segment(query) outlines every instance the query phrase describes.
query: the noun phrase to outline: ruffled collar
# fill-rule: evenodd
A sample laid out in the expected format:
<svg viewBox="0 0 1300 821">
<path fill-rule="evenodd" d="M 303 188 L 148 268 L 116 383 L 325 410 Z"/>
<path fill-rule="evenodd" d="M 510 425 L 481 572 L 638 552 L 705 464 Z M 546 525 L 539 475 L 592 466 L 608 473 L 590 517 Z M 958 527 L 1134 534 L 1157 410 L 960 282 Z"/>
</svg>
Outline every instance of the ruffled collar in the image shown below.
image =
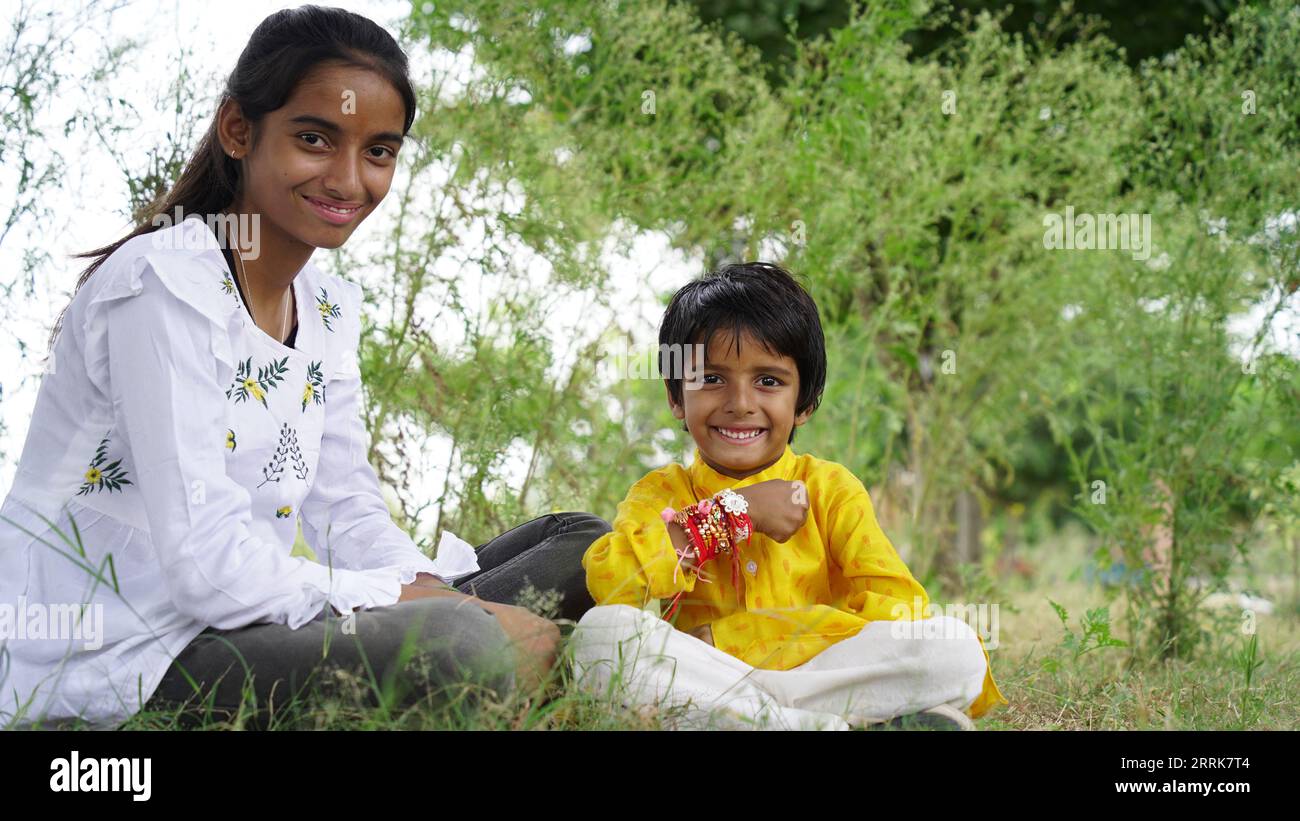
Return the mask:
<svg viewBox="0 0 1300 821">
<path fill-rule="evenodd" d="M 787 443 L 781 456 L 775 463 L 758 473 L 739 479 L 719 473 L 706 463 L 698 446 L 695 448 L 693 463 L 686 469 L 693 485 L 705 495 L 713 495 L 726 488 L 734 488 L 743 487 L 774 479 L 790 479 L 793 475 L 795 464 L 797 457 Z"/>
<path fill-rule="evenodd" d="M 207 224 L 207 220 L 199 214 L 190 214 L 178 223 L 168 228 L 161 228 L 148 234 L 154 251 L 164 251 L 190 257 L 209 261 L 223 272 L 229 273 L 224 254 L 212 227 Z M 318 270 L 313 259 L 309 258 L 296 276 L 312 275 L 307 278 L 314 279 Z"/>
<path fill-rule="evenodd" d="M 251 332 L 257 333 L 283 350 L 303 355 L 319 355 L 320 351 L 315 331 L 307 326 L 307 321 L 316 311 L 311 310 L 314 290 L 319 279 L 319 272 L 312 259 L 308 259 L 296 276 L 292 284 L 295 294 L 298 316 L 294 347 L 289 348 L 257 327 L 247 311 L 233 281 L 233 276 L 214 230 L 201 215 L 192 214 L 170 228 L 153 232 L 151 241 L 156 249 L 199 260 L 210 268 L 218 278 L 214 281 L 220 283 L 222 278 L 229 279 L 224 288 L 233 299 L 220 301 L 221 314 L 226 324 L 237 323 Z M 165 264 L 167 255 L 154 253 L 154 259 Z"/>
</svg>

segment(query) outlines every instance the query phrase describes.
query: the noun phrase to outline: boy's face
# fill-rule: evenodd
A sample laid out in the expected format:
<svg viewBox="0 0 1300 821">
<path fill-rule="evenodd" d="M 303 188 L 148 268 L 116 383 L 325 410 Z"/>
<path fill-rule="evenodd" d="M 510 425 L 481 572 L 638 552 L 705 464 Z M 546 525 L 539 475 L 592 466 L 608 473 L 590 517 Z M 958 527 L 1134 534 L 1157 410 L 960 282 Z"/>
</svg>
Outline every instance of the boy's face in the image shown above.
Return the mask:
<svg viewBox="0 0 1300 821">
<path fill-rule="evenodd" d="M 738 479 L 760 472 L 775 463 L 783 454 L 793 427 L 805 423 L 811 413 L 796 414 L 795 407 L 800 385 L 797 366 L 792 357 L 772 353 L 747 332 L 742 336 L 739 355 L 731 331 L 716 332 L 705 352 L 704 362 L 692 361 L 690 380 L 683 382 L 683 405 L 674 404 L 670 393 L 669 404 L 675 417 L 684 420 L 706 463 L 717 472 Z M 698 346 L 687 346 L 692 354 Z"/>
</svg>

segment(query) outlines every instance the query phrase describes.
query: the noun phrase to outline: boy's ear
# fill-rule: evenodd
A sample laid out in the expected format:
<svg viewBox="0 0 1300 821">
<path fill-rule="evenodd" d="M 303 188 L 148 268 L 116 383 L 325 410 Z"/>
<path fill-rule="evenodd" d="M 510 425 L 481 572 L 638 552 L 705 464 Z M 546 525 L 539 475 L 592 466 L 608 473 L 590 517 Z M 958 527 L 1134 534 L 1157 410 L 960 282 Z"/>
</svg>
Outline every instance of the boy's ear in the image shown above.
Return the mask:
<svg viewBox="0 0 1300 821">
<path fill-rule="evenodd" d="M 794 419 L 794 426 L 802 426 L 811 416 L 814 412 L 814 410 L 809 410 L 797 415 Z"/>
<path fill-rule="evenodd" d="M 669 405 L 674 417 L 680 420 L 684 419 L 685 414 L 684 407 L 676 403 L 672 397 L 672 393 L 667 380 L 665 380 L 664 384 Z"/>
</svg>

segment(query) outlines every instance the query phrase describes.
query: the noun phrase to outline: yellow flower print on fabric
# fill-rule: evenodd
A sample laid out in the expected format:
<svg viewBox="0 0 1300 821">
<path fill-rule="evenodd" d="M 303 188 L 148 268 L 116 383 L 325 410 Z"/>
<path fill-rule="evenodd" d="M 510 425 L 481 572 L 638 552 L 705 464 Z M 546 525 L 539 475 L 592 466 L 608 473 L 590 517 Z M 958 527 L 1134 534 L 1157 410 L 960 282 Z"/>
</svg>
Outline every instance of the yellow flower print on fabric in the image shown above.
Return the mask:
<svg viewBox="0 0 1300 821">
<path fill-rule="evenodd" d="M 287 363 L 288 356 L 277 361 L 273 360 L 265 366 L 259 367 L 257 377 L 252 377 L 251 356 L 239 364 L 234 382 L 226 393 L 228 398 L 233 398 L 236 403 L 252 398 L 267 407 L 265 396 L 266 392 L 276 387 L 288 371 Z"/>
<path fill-rule="evenodd" d="M 95 455 L 83 477 L 84 481 L 76 495 L 84 495 L 93 490 L 97 492 L 107 489 L 111 492 L 115 490 L 122 491 L 122 485 L 134 484 L 127 478 L 127 472 L 120 467 L 121 458 L 106 465 L 109 438 L 105 437 L 99 443 Z"/>
<path fill-rule="evenodd" d="M 316 298 L 325 328 L 332 332 L 335 330 L 331 325 L 330 320 L 341 317 L 341 312 L 337 304 L 331 303 L 328 298 L 327 292 L 324 287 L 320 287 L 320 295 Z"/>
<path fill-rule="evenodd" d="M 236 448 L 236 437 L 234 431 L 230 429 L 227 430 L 226 448 L 233 452 Z"/>
<path fill-rule="evenodd" d="M 302 409 L 305 413 L 309 403 L 323 404 L 325 400 L 324 392 L 325 386 L 320 360 L 309 364 L 308 371 L 308 378 L 304 388 L 302 399 Z"/>
<path fill-rule="evenodd" d="M 289 518 L 292 512 L 292 506 L 284 506 L 276 510 L 276 518 Z"/>
</svg>

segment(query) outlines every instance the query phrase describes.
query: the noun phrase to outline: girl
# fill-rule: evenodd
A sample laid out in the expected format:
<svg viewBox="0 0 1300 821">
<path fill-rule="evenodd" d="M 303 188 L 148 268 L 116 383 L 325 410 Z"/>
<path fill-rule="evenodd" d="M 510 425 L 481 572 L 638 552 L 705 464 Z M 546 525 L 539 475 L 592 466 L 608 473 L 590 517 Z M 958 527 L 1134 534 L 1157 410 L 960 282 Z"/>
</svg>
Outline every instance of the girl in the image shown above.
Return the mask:
<svg viewBox="0 0 1300 821">
<path fill-rule="evenodd" d="M 620 505 L 613 530 L 595 541 L 584 556 L 588 586 L 598 605 L 582 618 L 570 642 L 581 685 L 640 706 L 666 706 L 669 725 L 844 729 L 852 725 L 931 726 L 971 729 L 970 719 L 1005 701 L 994 683 L 981 639 L 963 620 L 944 616 L 922 620 L 929 598 L 880 530 L 866 488 L 843 466 L 789 449 L 796 430 L 817 409 L 826 377 L 826 354 L 816 304 L 789 274 L 777 266 L 755 263 L 733 266 L 682 287 L 665 310 L 659 341 L 669 406 L 697 444 L 692 465 L 656 469 L 635 484 Z M 690 364 L 689 379 L 665 366 L 665 359 Z M 667 600 L 676 626 L 659 617 L 658 601 Z"/>
<path fill-rule="evenodd" d="M 561 616 L 576 620 L 590 605 L 579 562 L 582 551 L 609 526 L 590 514 L 554 514 L 528 522 L 481 546 L 465 567 L 428 559 L 391 519 L 368 461 L 358 361 L 362 298 L 359 286 L 321 271 L 310 260 L 315 248 L 338 248 L 384 199 L 416 107 L 405 56 L 390 35 L 364 16 L 306 5 L 269 16 L 255 30 L 229 79 L 211 126 L 176 184 L 145 222 L 125 238 L 81 256 L 95 257 L 51 336 L 52 353 L 13 485 L 0 513 L 0 726 L 78 720 L 114 727 L 143 707 L 168 710 L 195 697 L 223 715 L 238 710 L 251 675 L 256 727 L 269 718 L 269 702 L 295 695 L 325 668 L 367 669 L 403 705 L 466 680 L 503 694 L 514 686 L 534 687 L 552 664 L 559 636 L 556 625 L 511 604 L 526 584 L 562 592 Z M 290 556 L 298 520 L 320 562 Z M 406 680 L 407 640 L 428 676 L 420 684 Z"/>
</svg>

